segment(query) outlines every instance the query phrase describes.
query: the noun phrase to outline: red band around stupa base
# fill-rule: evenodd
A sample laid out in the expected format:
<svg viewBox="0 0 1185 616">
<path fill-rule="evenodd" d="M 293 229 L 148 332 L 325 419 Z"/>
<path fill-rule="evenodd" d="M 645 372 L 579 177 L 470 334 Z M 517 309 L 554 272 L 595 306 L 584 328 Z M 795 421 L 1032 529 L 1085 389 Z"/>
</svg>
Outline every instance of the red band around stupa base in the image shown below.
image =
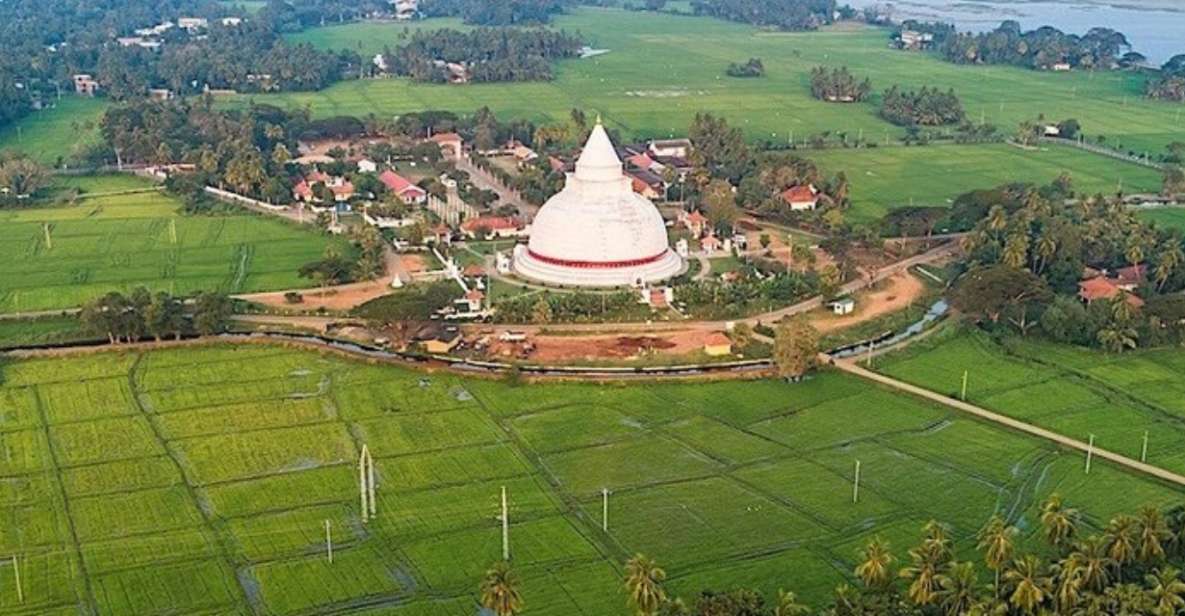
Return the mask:
<svg viewBox="0 0 1185 616">
<path fill-rule="evenodd" d="M 532 258 L 548 264 L 564 267 L 582 269 L 616 269 L 634 267 L 645 265 L 659 261 L 667 255 L 669 248 L 653 256 L 639 259 L 616 261 L 587 261 L 560 259 L 542 255 L 528 248 L 527 252 Z"/>
</svg>

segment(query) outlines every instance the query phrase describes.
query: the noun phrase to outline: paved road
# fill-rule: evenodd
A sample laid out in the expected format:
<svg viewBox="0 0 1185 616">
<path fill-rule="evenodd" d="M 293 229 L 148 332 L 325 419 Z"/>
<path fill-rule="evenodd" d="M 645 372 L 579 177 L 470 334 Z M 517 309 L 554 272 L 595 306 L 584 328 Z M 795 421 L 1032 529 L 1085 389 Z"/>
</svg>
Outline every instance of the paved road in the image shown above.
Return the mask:
<svg viewBox="0 0 1185 616">
<path fill-rule="evenodd" d="M 835 360 L 834 365 L 841 370 L 866 379 L 955 409 L 994 423 L 1085 453 L 1092 449 L 1088 443 L 1068 437 L 962 401 L 868 370 L 858 365 L 854 359 Z M 1094 456 L 1138 472 L 1181 486 L 1185 486 L 1185 476 L 1102 449 L 1094 446 L 1093 451 Z"/>
</svg>

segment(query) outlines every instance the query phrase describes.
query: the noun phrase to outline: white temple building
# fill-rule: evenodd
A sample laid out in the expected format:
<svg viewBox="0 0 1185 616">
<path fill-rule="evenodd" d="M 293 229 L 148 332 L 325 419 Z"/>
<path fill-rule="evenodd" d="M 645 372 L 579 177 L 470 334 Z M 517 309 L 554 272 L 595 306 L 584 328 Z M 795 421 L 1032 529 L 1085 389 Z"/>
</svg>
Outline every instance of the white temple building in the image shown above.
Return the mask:
<svg viewBox="0 0 1185 616">
<path fill-rule="evenodd" d="M 532 225 L 529 243 L 515 248 L 513 268 L 518 275 L 542 282 L 560 285 L 595 287 L 625 286 L 656 282 L 677 275 L 683 268 L 683 260 L 670 248 L 664 222 L 658 210 L 650 201 L 634 192 L 608 135 L 598 121 L 562 191 L 552 197 L 537 214 Z"/>
</svg>

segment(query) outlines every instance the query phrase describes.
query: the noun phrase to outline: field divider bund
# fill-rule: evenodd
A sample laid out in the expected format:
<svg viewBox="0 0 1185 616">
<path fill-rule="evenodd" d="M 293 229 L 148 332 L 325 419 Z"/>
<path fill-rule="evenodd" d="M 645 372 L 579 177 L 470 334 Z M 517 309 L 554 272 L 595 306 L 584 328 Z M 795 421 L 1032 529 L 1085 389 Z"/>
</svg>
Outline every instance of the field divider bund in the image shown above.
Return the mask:
<svg viewBox="0 0 1185 616">
<path fill-rule="evenodd" d="M 838 360 L 833 363 L 839 369 L 860 377 L 970 414 L 985 420 L 1085 453 L 1090 453 L 1094 456 L 1181 487 L 1185 487 L 1185 476 L 1097 447 L 1093 447 L 1082 441 L 955 399 L 860 367 L 853 360 Z"/>
</svg>

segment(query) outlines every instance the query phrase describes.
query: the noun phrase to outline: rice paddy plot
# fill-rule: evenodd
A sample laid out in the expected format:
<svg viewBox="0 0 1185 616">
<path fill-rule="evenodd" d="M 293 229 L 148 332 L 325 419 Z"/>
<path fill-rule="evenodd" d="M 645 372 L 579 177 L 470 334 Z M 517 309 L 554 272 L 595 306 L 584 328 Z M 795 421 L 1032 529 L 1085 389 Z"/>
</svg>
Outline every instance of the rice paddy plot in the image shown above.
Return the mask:
<svg viewBox="0 0 1185 616">
<path fill-rule="evenodd" d="M 957 196 L 972 190 L 993 188 L 1006 183 L 1027 182 L 1039 185 L 1048 184 L 1064 173 L 1069 175 L 1076 191 L 1086 195 L 1159 191 L 1162 175 L 1156 170 L 1064 146 L 1042 145 L 1038 150 L 1025 150 L 1006 144 L 980 144 L 976 145 L 938 145 L 918 147 L 888 147 L 807 151 L 800 154 L 814 161 L 828 173 L 844 172 L 851 183 L 852 207 L 849 216 L 853 221 L 862 222 L 878 218 L 892 209 L 905 206 L 949 206 Z"/>
<path fill-rule="evenodd" d="M 752 586 L 770 594 L 781 587 L 820 605 L 838 583 L 849 580 L 858 548 L 872 536 L 887 537 L 899 554 L 916 543 L 925 520 L 950 522 L 961 551 L 985 519 L 997 511 L 1026 530 L 1021 548 L 1029 548 L 1040 501 L 1057 490 L 1093 524 L 1146 503 L 1168 506 L 1183 492 L 1098 462 L 1086 476 L 1082 456 L 829 371 L 795 385 L 777 381 L 639 384 L 531 384 L 522 386 L 359 363 L 276 347 L 211 345 L 164 351 L 112 353 L 4 363 L 0 371 L 0 554 L 14 554 L 22 561 L 26 604 L 16 604 L 0 581 L 0 613 L 240 613 L 297 614 L 348 611 L 366 614 L 449 615 L 474 611 L 480 575 L 502 554 L 501 492 L 506 488 L 509 549 L 530 614 L 614 615 L 622 610 L 621 563 L 636 552 L 647 553 L 668 570 L 670 589 L 688 598 L 708 587 Z M 363 442 L 375 452 L 376 516 L 362 521 L 357 460 Z M 1092 412 L 1111 391 L 1104 382 L 1067 396 L 1065 416 Z M 1002 372 L 993 396 L 1054 381 L 1027 378 L 997 357 Z M 1163 366 L 1181 365 L 1177 355 L 1146 355 L 1135 359 Z M 854 462 L 862 463 L 859 499 L 853 503 Z M 1141 382 L 1138 370 L 1116 370 L 1120 382 Z M 1087 359 L 1065 354 L 1076 370 L 1093 368 Z M 334 547 L 330 563 L 326 524 Z"/>
<path fill-rule="evenodd" d="M 234 104 L 253 100 L 302 109 L 307 104 L 318 117 L 343 114 L 389 116 L 431 108 L 469 113 L 486 104 L 499 115 L 548 122 L 564 121 L 573 106 L 603 114 L 608 124 L 631 137 L 661 137 L 684 134 L 697 111 L 721 114 L 753 138 L 802 142 L 809 135 L 828 131 L 876 142 L 901 136 L 904 131 L 878 118 L 879 93 L 892 86 L 954 88 L 972 121 L 995 124 L 1004 132 L 1041 114 L 1056 121 L 1076 117 L 1088 136 L 1104 135 L 1123 150 L 1161 152 L 1167 144 L 1185 135 L 1185 117 L 1178 117 L 1178 104 L 1148 100 L 1143 95 L 1144 76 L 1133 72 L 1043 72 L 1008 66 L 965 66 L 944 62 L 932 54 L 897 52 L 888 49 L 889 31 L 877 29 L 829 28 L 807 33 L 770 32 L 745 25 L 707 18 L 580 6 L 555 19 L 553 28 L 580 32 L 592 47 L 611 51 L 593 58 L 565 60 L 556 64 L 556 78 L 550 82 L 449 85 L 413 83 L 405 79 L 350 80 L 318 92 L 241 96 Z M 368 55 L 401 44 L 405 23 L 359 23 L 310 29 L 291 37 L 326 48 L 357 50 L 359 42 Z M 868 102 L 847 105 L 819 102 L 809 94 L 809 71 L 818 65 L 843 66 L 872 80 L 874 94 Z M 756 79 L 734 79 L 724 75 L 728 64 L 752 57 L 762 58 L 767 75 Z M 416 22 L 414 29 L 457 27 L 453 19 Z"/>
<path fill-rule="evenodd" d="M 105 99 L 69 95 L 52 102 L 52 106 L 31 113 L 18 121 L 0 129 L 0 150 L 10 150 L 27 154 L 44 164 L 55 165 L 79 151 L 78 147 L 97 142 L 101 139 L 97 124 L 110 103 Z"/>
<path fill-rule="evenodd" d="M 302 287 L 308 284 L 297 276 L 300 265 L 318 258 L 331 241 L 283 222 L 251 214 L 216 216 L 183 215 L 178 201 L 154 191 L 149 183 L 120 175 L 62 181 L 75 183 L 96 195 L 109 190 L 126 191 L 130 182 L 146 192 L 89 197 L 72 204 L 0 211 L 0 312 L 27 312 L 74 307 L 110 291 L 128 292 L 138 286 L 182 295 L 211 290 L 232 293 Z"/>
</svg>

